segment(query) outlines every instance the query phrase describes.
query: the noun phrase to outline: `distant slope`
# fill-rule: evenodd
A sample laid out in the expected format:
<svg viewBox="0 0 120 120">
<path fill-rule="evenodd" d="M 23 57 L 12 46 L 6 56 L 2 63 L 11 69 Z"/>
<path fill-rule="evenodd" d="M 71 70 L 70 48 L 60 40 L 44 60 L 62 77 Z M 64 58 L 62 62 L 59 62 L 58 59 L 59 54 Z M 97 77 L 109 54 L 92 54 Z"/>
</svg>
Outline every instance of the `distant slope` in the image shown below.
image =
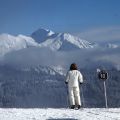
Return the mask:
<svg viewBox="0 0 120 120">
<path fill-rule="evenodd" d="M 12 107 L 17 108 L 65 108 L 69 106 L 68 100 L 67 97 L 67 87 L 65 84 L 65 76 L 62 75 L 57 72 L 51 68 L 46 66 L 40 66 L 42 65 L 31 67 L 27 67 L 19 69 L 16 67 L 11 66 L 4 65 L 6 66 L 0 66 L 0 107 L 3 108 L 8 108 Z M 81 99 L 83 107 L 87 108 L 90 107 L 105 107 L 104 95 L 103 88 L 103 81 L 100 81 L 97 77 L 96 72 L 93 68 L 93 70 L 81 70 L 82 73 L 84 77 L 84 83 L 80 86 L 81 92 Z M 120 76 L 119 71 L 113 70 L 109 71 L 109 76 L 110 76 L 109 80 L 106 81 L 107 90 L 108 102 L 108 107 L 120 107 L 120 98 L 119 94 L 120 88 L 120 80 L 119 82 Z"/>
</svg>

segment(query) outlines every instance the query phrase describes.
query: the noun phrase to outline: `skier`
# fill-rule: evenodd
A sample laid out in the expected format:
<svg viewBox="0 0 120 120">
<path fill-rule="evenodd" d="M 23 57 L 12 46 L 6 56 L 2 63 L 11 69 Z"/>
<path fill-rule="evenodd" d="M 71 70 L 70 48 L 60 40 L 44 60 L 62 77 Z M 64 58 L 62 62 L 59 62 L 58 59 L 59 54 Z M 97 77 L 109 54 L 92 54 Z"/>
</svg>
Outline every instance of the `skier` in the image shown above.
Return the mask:
<svg viewBox="0 0 120 120">
<path fill-rule="evenodd" d="M 79 81 L 81 85 L 83 82 L 83 77 L 81 73 L 79 73 L 81 72 L 77 70 L 77 65 L 74 63 L 72 63 L 70 67 L 70 69 L 67 74 L 66 77 L 65 83 L 68 84 L 68 91 L 70 104 L 70 108 L 73 109 L 74 109 L 76 106 L 79 110 L 81 106 L 80 91 L 79 86 Z"/>
</svg>

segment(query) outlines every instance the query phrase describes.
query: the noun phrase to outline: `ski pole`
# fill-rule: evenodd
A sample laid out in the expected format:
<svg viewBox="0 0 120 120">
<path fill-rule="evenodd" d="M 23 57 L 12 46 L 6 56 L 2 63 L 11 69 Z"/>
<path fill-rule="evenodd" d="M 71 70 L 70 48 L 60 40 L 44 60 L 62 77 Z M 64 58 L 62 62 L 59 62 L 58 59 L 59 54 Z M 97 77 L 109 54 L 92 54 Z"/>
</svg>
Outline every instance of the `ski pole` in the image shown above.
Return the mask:
<svg viewBox="0 0 120 120">
<path fill-rule="evenodd" d="M 84 99 L 83 90 L 82 86 L 80 86 L 81 92 L 81 102 L 83 105 L 84 108 L 85 106 Z"/>
<path fill-rule="evenodd" d="M 67 103 L 67 107 L 69 105 L 69 101 L 68 90 L 68 85 L 66 83 L 66 89 L 67 93 L 66 91 L 67 95 L 67 101 L 66 99 Z"/>
</svg>

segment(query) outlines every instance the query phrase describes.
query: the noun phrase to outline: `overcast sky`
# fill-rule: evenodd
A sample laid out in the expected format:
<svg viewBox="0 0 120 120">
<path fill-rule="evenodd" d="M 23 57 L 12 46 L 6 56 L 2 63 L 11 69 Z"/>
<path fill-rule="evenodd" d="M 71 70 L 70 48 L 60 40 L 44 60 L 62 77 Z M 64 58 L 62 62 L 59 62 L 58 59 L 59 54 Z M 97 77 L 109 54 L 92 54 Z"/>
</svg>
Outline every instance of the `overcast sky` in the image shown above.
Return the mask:
<svg viewBox="0 0 120 120">
<path fill-rule="evenodd" d="M 16 35 L 18 34 L 22 34 L 29 35 L 34 31 L 40 27 L 50 29 L 57 32 L 69 32 L 75 34 L 81 35 L 83 38 L 94 39 L 94 35 L 96 38 L 96 34 L 101 34 L 101 30 L 104 31 L 104 29 L 108 31 L 106 31 L 108 35 L 106 36 L 110 35 L 108 34 L 109 28 L 113 32 L 115 32 L 115 28 L 120 26 L 120 0 L 0 0 L 0 33 L 8 33 Z M 118 34 L 120 34 L 120 30 L 116 32 L 118 32 Z M 91 33 L 93 36 L 91 37 Z M 104 33 L 103 36 L 104 38 Z"/>
</svg>

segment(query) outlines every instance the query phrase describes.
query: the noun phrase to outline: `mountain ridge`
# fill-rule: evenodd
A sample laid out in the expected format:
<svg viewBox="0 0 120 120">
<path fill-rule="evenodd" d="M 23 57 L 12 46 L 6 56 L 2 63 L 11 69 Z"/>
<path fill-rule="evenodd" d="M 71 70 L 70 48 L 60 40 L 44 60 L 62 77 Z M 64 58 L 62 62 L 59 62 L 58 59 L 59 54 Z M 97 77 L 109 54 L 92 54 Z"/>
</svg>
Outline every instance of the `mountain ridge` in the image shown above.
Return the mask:
<svg viewBox="0 0 120 120">
<path fill-rule="evenodd" d="M 40 29 L 38 29 L 38 30 L 33 33 L 32 33 L 31 37 L 35 39 L 36 42 L 39 42 L 41 47 L 47 47 L 53 50 L 71 50 L 85 48 L 93 48 L 94 46 L 95 45 L 85 40 L 83 40 L 79 38 L 68 33 L 56 33 L 50 30 Z M 41 34 L 39 33 L 43 33 L 42 37 L 41 39 Z"/>
<path fill-rule="evenodd" d="M 68 33 L 56 33 L 50 30 L 44 29 L 38 29 L 38 30 L 32 33 L 31 36 L 27 36 L 20 34 L 16 36 L 15 36 L 8 34 L 0 34 L 0 55 L 4 55 L 9 52 L 18 50 L 30 47 L 38 47 L 42 48 L 46 47 L 54 51 L 63 51 L 76 50 L 85 48 L 94 48 L 94 44 L 91 43 L 85 40 L 83 40 Z"/>
</svg>

